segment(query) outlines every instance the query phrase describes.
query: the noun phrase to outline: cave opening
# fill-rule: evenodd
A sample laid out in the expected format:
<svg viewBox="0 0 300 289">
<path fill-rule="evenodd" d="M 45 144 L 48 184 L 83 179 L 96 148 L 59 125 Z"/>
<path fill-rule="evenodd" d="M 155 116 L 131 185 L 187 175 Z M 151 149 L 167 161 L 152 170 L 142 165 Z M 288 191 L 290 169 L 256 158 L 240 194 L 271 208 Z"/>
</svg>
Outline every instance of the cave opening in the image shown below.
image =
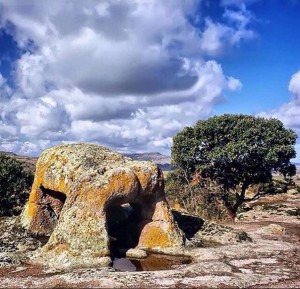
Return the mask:
<svg viewBox="0 0 300 289">
<path fill-rule="evenodd" d="M 46 187 L 41 186 L 40 189 L 42 191 L 43 195 L 43 206 L 44 204 L 46 210 L 44 211 L 46 216 L 47 216 L 47 221 L 49 229 L 45 237 L 45 241 L 46 243 L 46 238 L 50 236 L 57 224 L 63 207 L 66 201 L 66 196 L 64 193 L 45 188 Z"/>
<path fill-rule="evenodd" d="M 127 203 L 122 205 L 109 205 L 106 209 L 106 220 L 107 230 L 110 241 L 110 252 L 112 259 L 112 266 L 115 270 L 124 272 L 133 271 L 152 271 L 172 269 L 174 265 L 188 264 L 192 262 L 191 257 L 181 256 L 174 256 L 163 254 L 148 252 L 146 257 L 130 257 L 126 256 L 127 250 L 134 248 L 138 245 L 141 232 L 146 224 L 150 222 L 152 210 L 148 208 L 148 215 L 145 215 L 145 209 L 143 206 L 143 215 L 141 205 Z"/>
<path fill-rule="evenodd" d="M 110 250 L 112 257 L 121 257 L 125 256 L 127 249 L 134 248 L 138 245 L 141 229 L 142 220 L 139 207 L 138 205 L 126 203 L 121 205 L 111 205 L 106 208 L 106 217 L 107 231 L 109 236 L 110 244 Z"/>
</svg>

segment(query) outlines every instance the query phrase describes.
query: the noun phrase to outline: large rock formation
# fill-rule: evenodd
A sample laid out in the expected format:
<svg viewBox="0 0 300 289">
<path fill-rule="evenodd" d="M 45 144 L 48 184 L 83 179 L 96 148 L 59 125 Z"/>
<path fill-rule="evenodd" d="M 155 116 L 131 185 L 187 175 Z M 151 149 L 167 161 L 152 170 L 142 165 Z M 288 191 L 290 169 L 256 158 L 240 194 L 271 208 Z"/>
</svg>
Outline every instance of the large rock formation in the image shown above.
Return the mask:
<svg viewBox="0 0 300 289">
<path fill-rule="evenodd" d="M 44 151 L 38 160 L 34 181 L 29 200 L 22 214 L 21 219 L 23 226 L 31 232 L 40 235 L 50 236 L 49 240 L 39 253 L 39 259 L 51 265 L 61 265 L 77 267 L 107 265 L 110 261 L 111 249 L 114 244 L 127 248 L 137 248 L 155 252 L 171 254 L 181 254 L 183 246 L 183 238 L 172 216 L 164 195 L 163 177 L 160 169 L 154 163 L 142 161 L 134 161 L 104 147 L 92 144 L 70 144 L 54 147 Z"/>
</svg>

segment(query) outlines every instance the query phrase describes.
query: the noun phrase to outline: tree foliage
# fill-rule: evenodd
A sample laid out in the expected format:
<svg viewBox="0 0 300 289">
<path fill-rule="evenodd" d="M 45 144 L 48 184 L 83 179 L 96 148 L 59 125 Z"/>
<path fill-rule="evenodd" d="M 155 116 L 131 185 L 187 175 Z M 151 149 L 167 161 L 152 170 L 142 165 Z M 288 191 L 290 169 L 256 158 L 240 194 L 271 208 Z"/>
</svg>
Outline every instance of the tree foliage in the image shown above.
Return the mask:
<svg viewBox="0 0 300 289">
<path fill-rule="evenodd" d="M 212 117 L 207 120 L 199 120 L 194 127 L 188 127 L 176 135 L 173 140 L 172 155 L 172 161 L 185 178 L 188 183 L 196 171 L 205 179 L 209 178 L 222 187 L 222 198 L 226 207 L 234 217 L 238 208 L 245 200 L 245 192 L 250 185 L 269 182 L 272 180 L 272 173 L 276 172 L 284 175 L 285 178 L 289 178 L 295 174 L 296 170 L 295 166 L 291 164 L 290 159 L 296 157 L 295 146 L 297 136 L 295 132 L 290 129 L 284 128 L 282 122 L 276 119 L 268 119 L 246 115 L 231 115 L 227 114 L 225 115 Z M 233 191 L 235 196 L 234 201 L 230 200 L 230 195 Z"/>
<path fill-rule="evenodd" d="M 33 177 L 32 173 L 24 169 L 20 162 L 0 152 L 0 216 L 5 216 L 15 215 L 21 212 L 23 206 L 28 198 L 30 186 L 32 185 Z"/>
</svg>

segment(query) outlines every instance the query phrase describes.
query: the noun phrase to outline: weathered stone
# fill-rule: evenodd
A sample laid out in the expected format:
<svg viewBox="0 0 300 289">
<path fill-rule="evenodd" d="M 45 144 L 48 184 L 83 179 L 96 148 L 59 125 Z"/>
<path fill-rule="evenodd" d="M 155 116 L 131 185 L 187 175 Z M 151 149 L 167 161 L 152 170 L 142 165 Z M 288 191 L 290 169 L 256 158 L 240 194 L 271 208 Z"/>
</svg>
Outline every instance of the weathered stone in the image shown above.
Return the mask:
<svg viewBox="0 0 300 289">
<path fill-rule="evenodd" d="M 199 231 L 195 234 L 195 237 L 200 239 L 201 240 L 205 243 L 210 245 L 214 244 L 218 244 L 227 245 L 246 241 L 249 242 L 253 241 L 252 240 L 246 232 L 241 230 L 234 229 L 228 226 L 218 224 L 211 222 L 205 221 L 203 225 Z"/>
<path fill-rule="evenodd" d="M 33 251 L 40 247 L 42 243 L 28 234 L 28 232 L 21 227 L 18 217 L 1 217 L 0 220 L 0 267 L 6 266 L 17 265 L 21 264 L 32 255 L 32 251 Z"/>
<path fill-rule="evenodd" d="M 267 226 L 265 226 L 263 227 L 258 230 L 259 233 L 263 234 L 267 234 L 284 235 L 285 233 L 285 228 L 278 224 L 271 224 Z"/>
<path fill-rule="evenodd" d="M 147 256 L 147 252 L 145 250 L 137 249 L 132 248 L 132 249 L 127 250 L 126 253 L 126 257 L 131 258 L 146 258 Z"/>
<path fill-rule="evenodd" d="M 292 188 L 288 190 L 288 193 L 294 195 L 295 195 L 299 194 L 298 190 L 294 188 Z"/>
<path fill-rule="evenodd" d="M 217 245 L 229 245 L 245 241 L 252 241 L 245 231 L 235 229 L 228 226 L 217 224 L 213 222 L 203 220 L 198 216 L 191 215 L 181 212 L 174 210 L 172 210 L 175 219 L 178 224 L 179 228 L 183 231 L 187 239 L 186 242 L 186 246 L 191 247 L 203 247 Z"/>
<path fill-rule="evenodd" d="M 39 258 L 51 265 L 56 264 L 75 267 L 90 266 L 100 266 L 109 264 L 110 249 L 114 242 L 122 241 L 127 246 L 160 253 L 177 254 L 181 252 L 183 247 L 183 237 L 175 223 L 164 194 L 163 176 L 158 166 L 150 162 L 134 161 L 104 147 L 92 144 L 70 144 L 55 147 L 44 151 L 38 160 L 35 177 L 29 200 L 22 214 L 21 219 L 23 226 L 31 232 L 40 235 L 50 235 L 49 242 L 39 251 Z"/>
</svg>

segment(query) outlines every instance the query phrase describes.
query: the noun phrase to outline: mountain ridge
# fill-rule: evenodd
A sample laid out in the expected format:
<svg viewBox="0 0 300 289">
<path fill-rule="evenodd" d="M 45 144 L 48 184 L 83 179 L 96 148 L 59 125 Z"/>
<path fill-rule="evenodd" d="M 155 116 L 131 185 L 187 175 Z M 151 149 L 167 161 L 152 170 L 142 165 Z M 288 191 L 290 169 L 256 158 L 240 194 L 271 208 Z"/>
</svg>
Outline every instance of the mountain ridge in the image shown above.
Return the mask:
<svg viewBox="0 0 300 289">
<path fill-rule="evenodd" d="M 154 162 L 155 163 L 163 170 L 168 171 L 173 169 L 173 167 L 171 164 L 171 158 L 158 152 L 152 152 L 148 153 L 127 153 L 122 155 L 132 158 L 133 160 L 150 161 Z M 0 151 L 0 153 L 2 153 L 6 155 L 14 158 L 22 163 L 23 163 L 24 167 L 28 169 L 34 173 L 35 171 L 35 166 L 38 159 L 38 157 L 34 157 L 26 156 L 19 155 L 12 152 Z"/>
<path fill-rule="evenodd" d="M 124 155 L 133 159 L 134 160 L 151 161 L 157 164 L 162 170 L 166 171 L 173 170 L 174 168 L 171 164 L 171 157 L 166 155 L 164 155 L 158 152 L 151 152 L 149 153 L 130 153 L 124 154 Z"/>
</svg>

